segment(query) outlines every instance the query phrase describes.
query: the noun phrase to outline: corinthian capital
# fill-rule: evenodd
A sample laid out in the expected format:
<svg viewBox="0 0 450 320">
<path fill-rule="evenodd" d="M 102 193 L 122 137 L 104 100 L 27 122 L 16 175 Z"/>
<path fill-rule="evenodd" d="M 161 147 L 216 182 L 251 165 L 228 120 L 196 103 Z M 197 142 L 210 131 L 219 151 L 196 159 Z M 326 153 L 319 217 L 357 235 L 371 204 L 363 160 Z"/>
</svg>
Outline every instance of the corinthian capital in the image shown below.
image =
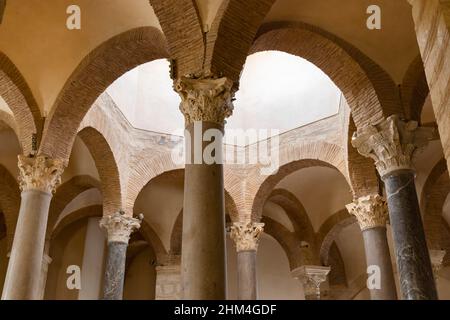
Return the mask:
<svg viewBox="0 0 450 320">
<path fill-rule="evenodd" d="M 246 251 L 256 251 L 259 243 L 260 235 L 262 234 L 264 225 L 263 223 L 241 222 L 235 222 L 231 228 L 231 237 L 235 243 L 237 252 Z"/>
<path fill-rule="evenodd" d="M 19 180 L 19 186 L 22 191 L 33 190 L 37 190 L 49 193 L 54 193 L 57 187 L 61 182 L 61 178 L 64 168 L 63 161 L 56 159 L 52 159 L 43 155 L 39 155 L 35 157 L 28 157 L 21 155 L 18 156 Z"/>
<path fill-rule="evenodd" d="M 180 95 L 182 100 L 180 109 L 185 118 L 186 126 L 196 121 L 205 121 L 224 125 L 225 119 L 231 115 L 233 110 L 232 99 L 233 94 L 232 91 L 233 82 L 226 78 L 216 78 L 209 76 L 196 78 L 183 77 L 177 80 L 174 87 L 176 92 Z"/>
<path fill-rule="evenodd" d="M 346 207 L 350 214 L 354 215 L 357 219 L 359 224 L 362 231 L 368 229 L 379 227 L 385 227 L 388 220 L 388 210 L 386 202 L 383 197 L 377 194 L 374 194 L 356 199 L 352 204 L 346 205 Z"/>
<path fill-rule="evenodd" d="M 108 216 L 104 216 L 100 221 L 100 227 L 104 228 L 107 232 L 108 242 L 115 242 L 128 243 L 131 233 L 140 228 L 143 217 L 141 215 L 138 219 L 130 216 L 126 216 L 123 212 L 117 212 Z"/>
<path fill-rule="evenodd" d="M 353 136 L 352 143 L 355 148 L 364 156 L 374 159 L 378 171 L 381 177 L 394 171 L 405 169 L 412 170 L 412 156 L 415 149 L 426 145 L 434 135 L 434 129 L 418 127 L 418 123 L 415 121 L 405 122 L 395 115 L 388 118 L 376 126 L 368 126 L 360 130 Z"/>
<path fill-rule="evenodd" d="M 320 300 L 321 292 L 320 288 L 322 283 L 326 282 L 328 274 L 331 270 L 330 267 L 305 265 L 298 268 L 294 269 L 291 273 L 293 277 L 301 281 L 303 285 L 305 295 L 307 300 Z"/>
</svg>

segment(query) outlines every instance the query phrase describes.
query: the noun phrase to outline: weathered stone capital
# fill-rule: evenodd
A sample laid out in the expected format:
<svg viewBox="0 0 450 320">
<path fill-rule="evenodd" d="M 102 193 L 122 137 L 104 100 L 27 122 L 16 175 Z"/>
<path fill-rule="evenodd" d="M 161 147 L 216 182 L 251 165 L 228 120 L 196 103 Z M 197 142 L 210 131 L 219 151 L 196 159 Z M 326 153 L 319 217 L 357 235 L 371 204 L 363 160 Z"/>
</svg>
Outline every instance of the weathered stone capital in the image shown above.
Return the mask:
<svg viewBox="0 0 450 320">
<path fill-rule="evenodd" d="M 301 281 L 303 285 L 306 298 L 307 297 L 315 296 L 318 299 L 320 299 L 320 288 L 321 284 L 327 280 L 327 277 L 330 271 L 330 267 L 318 266 L 305 265 L 298 268 L 294 269 L 291 273 L 293 277 Z"/>
<path fill-rule="evenodd" d="M 377 194 L 372 194 L 374 195 L 370 195 L 356 199 L 353 203 L 346 205 L 346 207 L 350 214 L 354 215 L 357 219 L 359 224 L 362 231 L 373 228 L 378 227 L 386 227 L 389 218 L 388 213 L 388 209 L 387 204 L 383 197 Z"/>
<path fill-rule="evenodd" d="M 57 187 L 61 182 L 61 176 L 64 170 L 64 166 L 63 161 L 56 159 L 52 159 L 43 155 L 39 155 L 35 157 L 29 157 L 22 155 L 18 155 L 19 181 L 19 186 L 22 191 L 35 190 L 46 192 L 51 194 L 54 193 Z"/>
<path fill-rule="evenodd" d="M 107 232 L 108 242 L 119 242 L 128 244 L 131 233 L 140 228 L 143 218 L 141 215 L 138 219 L 130 216 L 126 216 L 123 212 L 117 212 L 108 216 L 104 216 L 100 221 L 100 227 L 104 228 Z"/>
<path fill-rule="evenodd" d="M 382 177 L 394 171 L 403 169 L 412 170 L 412 156 L 415 149 L 426 145 L 433 138 L 435 129 L 419 127 L 417 121 L 404 122 L 396 115 L 388 118 L 376 126 L 368 126 L 359 130 L 354 135 L 352 141 L 353 145 L 363 156 L 373 158 L 378 171 L 381 177 Z"/>
<path fill-rule="evenodd" d="M 263 231 L 264 223 L 240 222 L 236 222 L 231 226 L 231 230 L 230 237 L 234 240 L 236 247 L 237 252 L 246 251 L 255 251 L 257 250 L 260 237 Z"/>
<path fill-rule="evenodd" d="M 233 106 L 232 102 L 233 92 L 232 93 L 233 82 L 227 78 L 217 78 L 210 76 L 197 78 L 183 77 L 175 81 L 174 89 L 180 96 L 182 101 L 180 105 L 180 109 L 185 118 L 186 126 L 196 121 L 203 121 L 215 123 L 221 125 L 225 125 L 225 119 L 231 115 L 233 111 Z"/>
</svg>

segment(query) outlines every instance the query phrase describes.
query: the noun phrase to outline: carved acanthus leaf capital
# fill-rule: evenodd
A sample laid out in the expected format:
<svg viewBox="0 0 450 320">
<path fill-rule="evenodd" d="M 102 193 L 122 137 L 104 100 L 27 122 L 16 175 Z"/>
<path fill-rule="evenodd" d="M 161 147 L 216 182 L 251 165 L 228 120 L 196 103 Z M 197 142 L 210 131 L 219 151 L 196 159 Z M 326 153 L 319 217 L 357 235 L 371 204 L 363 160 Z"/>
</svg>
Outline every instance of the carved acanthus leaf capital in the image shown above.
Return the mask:
<svg viewBox="0 0 450 320">
<path fill-rule="evenodd" d="M 425 146 L 435 135 L 435 129 L 431 128 L 418 127 L 418 123 L 415 121 L 404 122 L 396 115 L 388 118 L 376 126 L 368 126 L 359 130 L 354 135 L 352 141 L 353 146 L 364 156 L 374 159 L 377 169 L 381 177 L 382 177 L 394 171 L 403 169 L 412 170 L 412 157 L 413 153 L 416 148 Z"/>
<path fill-rule="evenodd" d="M 234 240 L 236 247 L 237 252 L 246 251 L 255 251 L 257 250 L 260 237 L 263 232 L 264 223 L 242 222 L 236 222 L 231 226 L 231 230 L 230 237 Z"/>
<path fill-rule="evenodd" d="M 107 232 L 108 242 L 115 242 L 128 243 L 131 233 L 140 228 L 143 217 L 141 214 L 138 218 L 134 218 L 130 216 L 126 216 L 123 212 L 117 212 L 111 215 L 105 216 L 100 220 L 100 227 L 104 228 Z"/>
<path fill-rule="evenodd" d="M 61 176 L 64 170 L 64 162 L 58 159 L 52 159 L 43 155 L 39 155 L 35 157 L 29 157 L 22 155 L 18 155 L 19 181 L 19 186 L 22 191 L 37 190 L 53 194 L 61 181 Z"/>
<path fill-rule="evenodd" d="M 440 270 L 442 269 L 444 258 L 446 254 L 446 251 L 444 250 L 435 250 L 431 249 L 433 250 L 429 250 L 430 258 L 432 266 L 434 276 L 437 280 Z"/>
<path fill-rule="evenodd" d="M 233 82 L 227 78 L 216 78 L 212 76 L 197 77 L 199 78 L 189 77 L 182 77 L 175 82 L 174 89 L 180 96 L 182 101 L 180 105 L 180 109 L 185 118 L 186 126 L 196 121 L 203 121 L 215 123 L 221 125 L 225 125 L 225 119 L 232 115 L 233 109 L 232 99 L 233 97 Z"/>
<path fill-rule="evenodd" d="M 305 296 L 314 296 L 318 299 L 320 299 L 320 293 L 321 295 L 320 288 L 321 284 L 325 282 L 330 271 L 331 271 L 330 267 L 307 265 L 301 266 L 301 267 L 294 269 L 291 273 L 293 277 L 301 281 L 304 288 Z"/>
<path fill-rule="evenodd" d="M 387 204 L 383 197 L 377 194 L 373 194 L 375 195 L 370 195 L 356 199 L 353 203 L 346 205 L 346 207 L 350 214 L 354 215 L 357 219 L 359 224 L 362 231 L 365 230 L 377 227 L 386 227 L 389 218 L 388 213 L 388 209 Z"/>
</svg>

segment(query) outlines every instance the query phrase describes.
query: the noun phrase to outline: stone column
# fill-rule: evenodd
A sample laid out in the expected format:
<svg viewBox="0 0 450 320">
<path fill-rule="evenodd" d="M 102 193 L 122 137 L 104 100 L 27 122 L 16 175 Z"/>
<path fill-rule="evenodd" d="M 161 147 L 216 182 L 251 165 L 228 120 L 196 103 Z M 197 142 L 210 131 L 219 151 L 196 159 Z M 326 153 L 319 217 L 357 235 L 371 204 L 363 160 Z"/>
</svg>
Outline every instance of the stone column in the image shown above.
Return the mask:
<svg viewBox="0 0 450 320">
<path fill-rule="evenodd" d="M 405 299 L 418 300 L 437 299 L 437 294 L 421 216 L 415 186 L 415 175 L 412 165 L 412 156 L 415 149 L 425 145 L 434 134 L 430 128 L 418 128 L 417 122 L 412 121 L 407 123 L 400 120 L 398 116 L 392 116 L 375 126 L 369 126 L 357 132 L 353 139 L 353 145 L 364 156 L 373 158 L 378 171 L 385 185 L 390 218 L 394 241 L 402 294 Z"/>
<path fill-rule="evenodd" d="M 125 271 L 126 253 L 130 236 L 133 231 L 139 229 L 142 216 L 138 219 L 126 215 L 121 211 L 111 215 L 103 217 L 99 225 L 106 230 L 108 243 L 103 288 L 103 300 L 121 300 L 123 297 L 123 291 Z"/>
<path fill-rule="evenodd" d="M 44 253 L 43 256 L 42 267 L 40 283 L 39 297 L 37 297 L 41 300 L 43 300 L 45 295 L 46 281 L 47 281 L 48 271 L 49 266 L 52 261 L 52 258 L 48 255 Z"/>
<path fill-rule="evenodd" d="M 34 157 L 27 157 L 19 155 L 18 165 L 20 174 L 19 177 L 19 182 L 21 190 L 21 204 L 10 258 L 3 292 L 2 299 L 9 300 L 24 300 L 39 299 L 40 294 L 41 272 L 44 250 L 46 229 L 50 202 L 54 191 L 60 182 L 60 178 L 64 168 L 62 161 L 54 160 L 42 155 Z"/>
<path fill-rule="evenodd" d="M 222 300 L 226 298 L 225 216 L 224 209 L 224 192 L 222 143 L 225 120 L 232 112 L 232 82 L 225 78 L 216 78 L 208 76 L 199 78 L 180 78 L 175 85 L 175 89 L 181 97 L 182 101 L 180 108 L 185 117 L 186 128 L 185 133 L 185 174 L 183 215 L 182 258 L 181 269 L 184 299 L 201 300 Z"/>
<path fill-rule="evenodd" d="M 429 88 L 434 112 L 439 131 L 445 157 L 449 168 L 450 168 L 450 118 L 449 114 L 450 106 L 450 100 L 449 96 L 450 88 L 450 18 L 450 5 L 449 1 L 441 0 L 408 0 L 412 7 L 412 15 L 414 20 L 418 44 L 419 46 Z"/>
<path fill-rule="evenodd" d="M 264 225 L 263 223 L 241 222 L 235 222 L 231 228 L 231 237 L 235 243 L 237 252 L 238 288 L 238 300 L 257 300 L 257 284 L 256 261 L 256 256 L 260 235 L 262 234 Z"/>
<path fill-rule="evenodd" d="M 182 298 L 181 281 L 181 270 L 180 265 L 164 265 L 156 267 L 156 281 L 155 300 L 179 300 Z"/>
<path fill-rule="evenodd" d="M 327 276 L 330 271 L 330 267 L 316 266 L 305 265 L 295 269 L 292 272 L 292 276 L 297 279 L 302 283 L 304 290 L 306 300 L 321 300 L 321 285 L 327 280 Z"/>
<path fill-rule="evenodd" d="M 349 212 L 356 217 L 361 228 L 364 241 L 367 267 L 376 266 L 380 272 L 381 279 L 379 288 L 369 288 L 372 300 L 397 300 L 397 295 L 392 265 L 390 253 L 387 238 L 386 224 L 388 219 L 388 214 L 387 205 L 383 198 L 378 193 L 357 199 L 353 203 L 346 206 Z"/>
</svg>

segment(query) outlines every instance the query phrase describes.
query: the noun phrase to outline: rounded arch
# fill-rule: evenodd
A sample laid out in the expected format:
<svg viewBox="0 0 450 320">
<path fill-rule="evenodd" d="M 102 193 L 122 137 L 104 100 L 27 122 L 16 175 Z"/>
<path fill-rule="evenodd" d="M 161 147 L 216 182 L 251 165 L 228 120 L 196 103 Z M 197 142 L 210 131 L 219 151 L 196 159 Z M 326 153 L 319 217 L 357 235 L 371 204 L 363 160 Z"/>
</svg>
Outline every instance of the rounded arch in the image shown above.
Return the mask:
<svg viewBox="0 0 450 320">
<path fill-rule="evenodd" d="M 13 114 L 17 128 L 17 134 L 24 154 L 28 155 L 32 152 L 33 142 L 33 135 L 37 135 L 37 139 L 39 142 L 43 120 L 41 116 L 40 110 L 34 97 L 29 87 L 24 78 L 14 64 L 4 53 L 0 51 L 0 95 L 7 104 Z"/>
<path fill-rule="evenodd" d="M 100 177 L 101 189 L 103 200 L 104 214 L 108 215 L 123 209 L 122 194 L 123 194 L 121 184 L 119 170 L 115 155 L 112 150 L 109 141 L 107 141 L 103 134 L 93 127 L 84 127 L 78 134 L 89 150 L 93 158 Z"/>
<path fill-rule="evenodd" d="M 72 178 L 61 185 L 57 189 L 52 199 L 49 210 L 49 214 L 48 218 L 46 235 L 47 239 L 51 238 L 52 234 L 60 215 L 66 206 L 74 199 L 80 194 L 90 189 L 94 188 L 101 189 L 101 186 L 99 181 L 87 175 L 79 175 Z"/>
<path fill-rule="evenodd" d="M 112 38 L 102 44 L 85 57 L 69 78 L 57 98 L 45 126 L 42 141 L 39 152 L 55 158 L 67 160 L 80 123 L 97 98 L 118 78 L 125 73 L 141 64 L 162 58 L 168 58 L 164 36 L 158 29 L 151 27 L 142 27 L 127 31 Z"/>
<path fill-rule="evenodd" d="M 19 142 L 21 148 L 22 150 L 22 142 L 20 138 L 20 134 L 16 123 L 14 117 L 14 116 L 7 112 L 2 110 L 0 110 L 0 123 L 2 123 L 14 131 Z M 1 129 L 1 125 L 0 127 Z"/>
<path fill-rule="evenodd" d="M 391 78 L 385 71 L 357 49 L 341 39 L 317 27 L 301 23 L 277 22 L 268 24 L 262 26 L 250 52 L 253 53 L 261 51 L 274 50 L 283 51 L 303 58 L 314 64 L 330 77 L 333 82 L 338 86 L 344 95 L 352 111 L 353 118 L 358 128 L 379 123 L 384 118 L 393 114 L 403 114 L 397 87 Z"/>
<path fill-rule="evenodd" d="M 403 79 L 400 92 L 405 113 L 405 117 L 408 119 L 420 122 L 423 107 L 430 92 L 425 72 L 421 55 L 418 55 L 411 63 Z"/>
<path fill-rule="evenodd" d="M 19 212 L 20 204 L 21 199 L 19 186 L 17 182 L 14 178 L 4 166 L 0 164 L 0 208 L 2 212 L 3 210 L 5 220 L 7 240 L 7 245 L 9 249 L 11 248 L 14 234 Z"/>
<path fill-rule="evenodd" d="M 265 202 L 276 185 L 284 178 L 290 174 L 301 169 L 316 166 L 320 166 L 332 168 L 337 170 L 345 177 L 348 183 L 348 178 L 346 174 L 346 166 L 344 161 L 342 148 L 336 145 L 322 142 L 308 144 L 296 145 L 293 147 L 287 148 L 280 151 L 280 157 L 279 170 L 275 175 L 265 176 L 260 175 L 258 170 L 254 171 L 248 178 L 249 184 L 248 188 L 249 198 L 252 199 L 251 208 L 251 219 L 255 221 L 259 220 L 262 214 L 262 210 Z"/>
</svg>

